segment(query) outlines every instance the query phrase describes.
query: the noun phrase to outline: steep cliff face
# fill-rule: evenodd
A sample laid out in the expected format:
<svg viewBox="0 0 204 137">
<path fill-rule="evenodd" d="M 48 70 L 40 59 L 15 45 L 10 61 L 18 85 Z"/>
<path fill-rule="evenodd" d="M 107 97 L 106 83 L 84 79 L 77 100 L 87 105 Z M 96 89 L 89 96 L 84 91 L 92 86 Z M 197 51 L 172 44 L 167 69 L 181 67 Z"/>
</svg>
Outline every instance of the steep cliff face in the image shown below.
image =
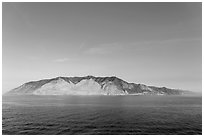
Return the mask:
<svg viewBox="0 0 204 137">
<path fill-rule="evenodd" d="M 150 86 L 147 86 L 143 84 L 128 83 L 116 77 L 101 77 L 87 76 L 85 77 L 58 77 L 56 78 L 37 81 L 31 82 L 26 83 L 21 86 L 10 91 L 8 94 L 19 94 L 50 95 L 166 95 L 177 94 L 181 94 L 184 92 L 180 90 L 169 89 L 164 87 L 163 88 Z"/>
</svg>

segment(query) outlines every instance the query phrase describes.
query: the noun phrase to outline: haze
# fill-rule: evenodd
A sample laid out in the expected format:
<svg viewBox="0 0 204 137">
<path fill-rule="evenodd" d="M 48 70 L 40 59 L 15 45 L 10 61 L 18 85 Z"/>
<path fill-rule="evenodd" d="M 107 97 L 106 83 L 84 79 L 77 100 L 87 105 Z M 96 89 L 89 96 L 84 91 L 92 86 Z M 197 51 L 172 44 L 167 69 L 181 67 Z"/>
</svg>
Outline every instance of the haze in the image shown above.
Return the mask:
<svg viewBox="0 0 204 137">
<path fill-rule="evenodd" d="M 2 18 L 3 28 L 2 36 L 3 64 L 3 93 L 29 81 L 51 78 L 59 76 L 84 76 L 88 75 L 101 76 L 116 76 L 128 82 L 150 85 L 172 88 L 189 90 L 202 92 L 202 3 L 11 3 L 7 3 L 3 2 Z"/>
</svg>

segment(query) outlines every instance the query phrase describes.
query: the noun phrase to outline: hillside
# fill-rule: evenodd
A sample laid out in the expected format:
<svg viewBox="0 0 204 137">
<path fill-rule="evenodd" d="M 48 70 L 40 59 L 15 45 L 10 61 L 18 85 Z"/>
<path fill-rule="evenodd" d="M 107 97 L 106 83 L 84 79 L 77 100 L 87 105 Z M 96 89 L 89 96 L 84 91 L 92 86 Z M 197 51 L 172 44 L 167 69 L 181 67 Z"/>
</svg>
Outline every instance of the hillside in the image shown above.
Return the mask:
<svg viewBox="0 0 204 137">
<path fill-rule="evenodd" d="M 185 93 L 185 92 L 181 90 L 171 89 L 165 87 L 161 87 L 147 86 L 143 84 L 141 84 L 129 83 L 119 78 L 115 77 L 101 77 L 88 76 L 84 77 L 59 77 L 50 79 L 46 79 L 42 80 L 29 82 L 22 85 L 8 92 L 7 94 L 24 95 L 180 95 Z"/>
</svg>

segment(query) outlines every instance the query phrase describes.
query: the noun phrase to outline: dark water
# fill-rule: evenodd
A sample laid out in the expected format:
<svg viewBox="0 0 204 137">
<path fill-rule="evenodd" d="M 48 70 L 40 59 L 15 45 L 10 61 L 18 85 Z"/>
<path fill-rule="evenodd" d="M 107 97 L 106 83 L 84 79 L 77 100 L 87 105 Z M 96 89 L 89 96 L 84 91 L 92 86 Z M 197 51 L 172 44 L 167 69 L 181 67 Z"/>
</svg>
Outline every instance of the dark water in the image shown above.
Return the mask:
<svg viewBox="0 0 204 137">
<path fill-rule="evenodd" d="M 152 134 L 161 134 L 165 135 L 170 134 L 187 134 L 191 135 L 198 134 L 202 134 L 202 97 L 176 96 L 156 96 L 158 97 L 150 96 L 93 96 L 91 97 L 85 96 L 20 96 L 16 97 L 12 96 L 3 96 L 2 117 L 2 134 L 68 134 L 110 134 L 114 135 L 131 134 L 138 134 L 143 135 Z"/>
</svg>

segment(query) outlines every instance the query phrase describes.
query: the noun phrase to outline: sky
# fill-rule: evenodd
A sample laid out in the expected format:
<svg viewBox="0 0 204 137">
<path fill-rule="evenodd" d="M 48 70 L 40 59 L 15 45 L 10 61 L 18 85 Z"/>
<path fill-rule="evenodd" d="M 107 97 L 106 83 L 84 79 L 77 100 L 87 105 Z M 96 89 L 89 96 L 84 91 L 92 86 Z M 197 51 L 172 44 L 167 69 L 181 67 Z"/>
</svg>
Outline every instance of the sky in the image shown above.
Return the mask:
<svg viewBox="0 0 204 137">
<path fill-rule="evenodd" d="M 189 90 L 200 92 L 202 91 L 202 7 L 201 3 L 113 3 L 10 3 L 3 2 L 2 11 L 2 87 L 2 91 L 5 92 L 17 87 L 26 82 L 48 78 L 52 78 L 60 76 L 85 76 L 89 75 L 98 76 L 116 76 L 128 82 L 135 83 L 141 83 L 155 86 Z"/>
</svg>

